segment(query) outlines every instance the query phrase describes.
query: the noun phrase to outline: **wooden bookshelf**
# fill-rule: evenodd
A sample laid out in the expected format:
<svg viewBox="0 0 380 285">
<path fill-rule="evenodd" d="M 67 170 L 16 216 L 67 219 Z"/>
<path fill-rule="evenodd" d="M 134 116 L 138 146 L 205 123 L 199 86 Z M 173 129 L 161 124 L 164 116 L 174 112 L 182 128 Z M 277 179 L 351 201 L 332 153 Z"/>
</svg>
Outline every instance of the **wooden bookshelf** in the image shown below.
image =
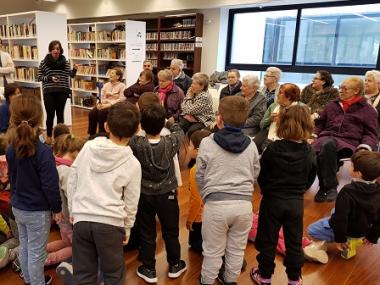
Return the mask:
<svg viewBox="0 0 380 285">
<path fill-rule="evenodd" d="M 145 19 L 146 25 L 146 59 L 150 59 L 155 67 L 159 70 L 170 67 L 170 61 L 174 58 L 182 59 L 185 65 L 184 71 L 190 76 L 197 72 L 199 72 L 201 67 L 201 60 L 203 28 L 203 14 L 196 13 L 194 14 L 175 16 L 161 16 L 157 18 Z"/>
</svg>

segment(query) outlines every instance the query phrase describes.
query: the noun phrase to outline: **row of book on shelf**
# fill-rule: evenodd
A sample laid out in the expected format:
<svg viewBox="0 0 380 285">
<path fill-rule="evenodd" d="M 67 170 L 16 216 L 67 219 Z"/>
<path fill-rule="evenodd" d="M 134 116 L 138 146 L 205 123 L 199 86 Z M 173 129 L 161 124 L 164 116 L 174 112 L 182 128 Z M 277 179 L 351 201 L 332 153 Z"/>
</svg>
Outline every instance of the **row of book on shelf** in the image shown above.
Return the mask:
<svg viewBox="0 0 380 285">
<path fill-rule="evenodd" d="M 37 67 L 16 67 L 15 70 L 15 76 L 17 80 L 32 81 L 37 81 L 38 69 Z"/>
<path fill-rule="evenodd" d="M 81 64 L 77 65 L 77 73 L 80 75 L 90 76 L 95 77 L 97 73 L 96 72 L 96 65 L 94 64 Z M 112 68 L 110 68 L 109 64 L 99 64 L 98 67 L 98 72 L 99 76 L 108 77 L 109 77 L 109 74 Z M 124 68 L 122 67 L 117 67 L 120 68 L 124 73 Z"/>
<path fill-rule="evenodd" d="M 87 58 L 92 59 L 94 56 L 95 49 L 69 49 L 69 51 L 70 57 L 85 58 Z"/>
<path fill-rule="evenodd" d="M 74 42 L 91 41 L 95 41 L 95 32 L 80 32 L 72 31 L 68 33 L 68 40 Z"/>
<path fill-rule="evenodd" d="M 109 48 L 97 49 L 97 58 L 108 59 L 125 59 L 126 57 L 125 48 L 113 47 L 107 47 Z"/>
<path fill-rule="evenodd" d="M 146 40 L 157 40 L 158 38 L 158 32 L 147 32 L 146 35 Z"/>
<path fill-rule="evenodd" d="M 160 32 L 160 39 L 162 40 L 179 39 L 190 39 L 193 37 L 191 31 L 175 31 L 171 32 Z"/>
<path fill-rule="evenodd" d="M 94 91 L 96 88 L 96 82 L 92 80 L 77 79 L 73 79 L 72 82 L 72 87 L 78 89 L 82 89 L 88 91 Z"/>
<path fill-rule="evenodd" d="M 23 23 L 19 24 L 13 24 L 9 26 L 5 25 L 0 25 L 0 37 L 10 38 L 15 37 L 32 37 L 36 36 L 36 24 L 34 23 Z"/>
<path fill-rule="evenodd" d="M 157 51 L 158 47 L 158 44 L 156 43 L 147 43 L 146 46 L 146 50 L 149 51 Z"/>
<path fill-rule="evenodd" d="M 158 65 L 158 59 L 156 58 L 150 58 L 146 57 L 146 59 L 150 61 L 152 63 L 153 67 L 157 67 Z"/>
<path fill-rule="evenodd" d="M 160 46 L 160 50 L 163 51 L 194 51 L 194 43 L 161 43 Z"/>
<path fill-rule="evenodd" d="M 10 55 L 11 53 L 12 58 L 17 59 L 22 59 L 37 60 L 38 58 L 38 50 L 37 46 L 23 45 L 13 45 L 12 48 L 9 49 Z"/>
<path fill-rule="evenodd" d="M 113 31 L 100 31 L 96 32 L 96 34 L 92 31 L 88 32 L 78 31 L 70 31 L 68 34 L 68 40 L 74 42 L 91 41 L 95 41 L 95 37 L 98 41 L 125 41 L 126 37 L 126 35 L 125 31 L 122 31 L 117 30 Z"/>
<path fill-rule="evenodd" d="M 126 35 L 125 31 L 122 31 L 117 30 L 113 31 L 98 31 L 97 34 L 97 40 L 100 41 L 123 41 L 126 39 Z"/>
</svg>

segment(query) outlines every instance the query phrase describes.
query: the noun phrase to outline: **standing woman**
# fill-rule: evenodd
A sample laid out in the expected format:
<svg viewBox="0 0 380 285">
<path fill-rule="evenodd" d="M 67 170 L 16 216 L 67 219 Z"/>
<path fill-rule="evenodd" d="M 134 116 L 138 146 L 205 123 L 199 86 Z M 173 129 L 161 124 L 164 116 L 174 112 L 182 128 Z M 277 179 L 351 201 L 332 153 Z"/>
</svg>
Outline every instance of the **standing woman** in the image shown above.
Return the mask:
<svg viewBox="0 0 380 285">
<path fill-rule="evenodd" d="M 56 40 L 49 43 L 49 52 L 41 62 L 38 71 L 38 81 L 42 81 L 44 102 L 47 117 L 46 122 L 47 138 L 46 143 L 51 143 L 53 124 L 55 112 L 57 116 L 57 123 L 64 123 L 64 110 L 66 101 L 70 94 L 69 77 L 75 77 L 77 69 L 75 64 L 72 71 L 70 65 L 63 54 L 64 51 L 60 42 Z"/>
<path fill-rule="evenodd" d="M 125 100 L 124 93 L 125 88 L 125 84 L 120 81 L 122 81 L 123 71 L 118 68 L 112 68 L 109 74 L 109 81 L 104 85 L 102 90 L 100 102 L 90 111 L 89 115 L 88 134 L 91 136 L 96 135 L 97 125 L 99 125 L 99 133 L 105 133 L 104 123 L 106 122 L 107 117 L 109 110 L 112 105 L 124 100 Z"/>
</svg>

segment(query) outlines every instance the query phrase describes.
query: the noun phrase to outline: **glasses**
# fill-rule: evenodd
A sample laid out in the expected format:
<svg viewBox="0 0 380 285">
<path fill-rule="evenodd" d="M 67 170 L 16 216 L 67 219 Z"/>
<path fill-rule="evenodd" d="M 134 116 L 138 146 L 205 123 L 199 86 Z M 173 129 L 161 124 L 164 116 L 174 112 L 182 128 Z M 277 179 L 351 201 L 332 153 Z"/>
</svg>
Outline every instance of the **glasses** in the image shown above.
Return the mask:
<svg viewBox="0 0 380 285">
<path fill-rule="evenodd" d="M 341 85 L 337 88 L 340 88 L 338 89 L 344 92 L 346 92 L 346 91 L 354 89 L 355 88 L 344 86 L 345 85 Z"/>
<path fill-rule="evenodd" d="M 264 78 L 273 77 L 273 78 L 277 76 L 272 75 L 268 75 L 266 74 L 265 73 Z"/>
<path fill-rule="evenodd" d="M 315 77 L 314 76 L 313 80 L 323 80 L 321 78 Z"/>
</svg>

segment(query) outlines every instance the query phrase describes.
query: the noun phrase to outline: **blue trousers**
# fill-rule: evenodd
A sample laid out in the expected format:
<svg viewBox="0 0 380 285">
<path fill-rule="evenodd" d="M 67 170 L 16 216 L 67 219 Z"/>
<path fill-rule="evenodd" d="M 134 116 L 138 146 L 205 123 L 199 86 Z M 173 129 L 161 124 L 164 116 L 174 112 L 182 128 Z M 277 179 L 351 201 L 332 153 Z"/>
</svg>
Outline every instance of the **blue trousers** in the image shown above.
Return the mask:
<svg viewBox="0 0 380 285">
<path fill-rule="evenodd" d="M 308 226 L 307 230 L 309 235 L 314 238 L 320 240 L 322 240 L 328 242 L 334 242 L 335 240 L 334 233 L 332 229 L 329 224 L 329 221 L 330 217 L 328 217 L 319 220 Z"/>
</svg>

